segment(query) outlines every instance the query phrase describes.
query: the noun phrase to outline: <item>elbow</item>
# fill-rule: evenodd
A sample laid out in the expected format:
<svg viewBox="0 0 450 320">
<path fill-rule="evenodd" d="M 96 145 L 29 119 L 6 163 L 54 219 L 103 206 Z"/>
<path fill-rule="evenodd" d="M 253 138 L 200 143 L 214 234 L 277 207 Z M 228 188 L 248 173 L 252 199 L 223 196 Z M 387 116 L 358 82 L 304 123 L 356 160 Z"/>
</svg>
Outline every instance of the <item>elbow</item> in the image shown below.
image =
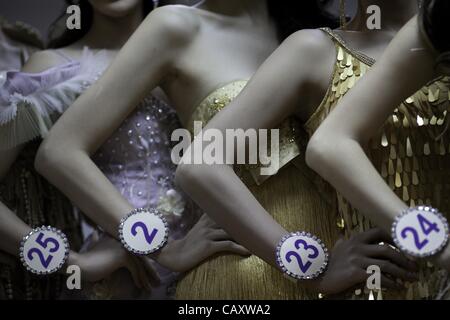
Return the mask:
<svg viewBox="0 0 450 320">
<path fill-rule="evenodd" d="M 35 157 L 34 166 L 37 172 L 46 177 L 49 173 L 51 168 L 55 168 L 56 162 L 57 162 L 58 150 L 53 146 L 45 140 L 41 144 Z"/>
<path fill-rule="evenodd" d="M 305 157 L 306 157 L 306 162 L 309 167 L 320 175 L 324 177 L 330 168 L 333 159 L 335 155 L 334 152 L 336 143 L 335 138 L 330 138 L 320 134 L 315 134 L 310 140 L 307 146 Z"/>
<path fill-rule="evenodd" d="M 66 145 L 64 147 L 60 147 L 55 144 L 50 140 L 45 139 L 41 144 L 36 155 L 34 162 L 34 166 L 37 172 L 46 178 L 50 180 L 53 174 L 63 169 L 64 164 L 72 157 L 71 148 Z"/>
<path fill-rule="evenodd" d="M 184 164 L 182 163 L 178 165 L 178 166 L 175 173 L 175 180 L 176 184 L 180 186 L 184 191 L 188 193 L 188 191 L 187 186 L 191 186 L 195 184 L 200 178 L 200 174 L 199 170 L 196 165 Z"/>
</svg>

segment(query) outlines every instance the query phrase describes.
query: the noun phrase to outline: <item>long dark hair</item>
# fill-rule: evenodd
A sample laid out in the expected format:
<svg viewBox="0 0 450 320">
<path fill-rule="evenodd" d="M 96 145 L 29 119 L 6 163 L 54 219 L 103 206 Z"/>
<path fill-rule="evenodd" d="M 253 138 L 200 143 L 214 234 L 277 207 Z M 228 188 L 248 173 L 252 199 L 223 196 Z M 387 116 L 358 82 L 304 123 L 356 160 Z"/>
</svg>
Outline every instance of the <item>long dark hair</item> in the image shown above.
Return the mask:
<svg viewBox="0 0 450 320">
<path fill-rule="evenodd" d="M 419 25 L 423 33 L 434 48 L 434 49 L 440 53 L 440 57 L 438 59 L 438 63 L 441 64 L 445 63 L 447 67 L 450 66 L 450 39 L 448 33 L 450 29 L 450 0 L 422 0 L 419 18 Z"/>
<path fill-rule="evenodd" d="M 283 40 L 295 32 L 302 29 L 312 29 L 322 27 L 326 27 L 335 28 L 339 26 L 339 21 L 338 17 L 333 16 L 326 12 L 324 8 L 331 0 L 267 0 L 269 12 L 277 25 L 278 33 L 280 40 Z"/>
<path fill-rule="evenodd" d="M 65 0 L 66 5 L 62 14 L 50 27 L 49 34 L 48 48 L 58 48 L 67 46 L 81 39 L 88 33 L 92 26 L 94 14 L 94 9 L 88 0 Z M 66 8 L 72 5 L 79 5 L 81 12 L 81 28 L 72 30 L 67 29 L 66 22 L 69 16 L 66 12 Z M 153 10 L 153 2 L 150 0 L 144 0 L 143 5 L 144 17 Z"/>
</svg>

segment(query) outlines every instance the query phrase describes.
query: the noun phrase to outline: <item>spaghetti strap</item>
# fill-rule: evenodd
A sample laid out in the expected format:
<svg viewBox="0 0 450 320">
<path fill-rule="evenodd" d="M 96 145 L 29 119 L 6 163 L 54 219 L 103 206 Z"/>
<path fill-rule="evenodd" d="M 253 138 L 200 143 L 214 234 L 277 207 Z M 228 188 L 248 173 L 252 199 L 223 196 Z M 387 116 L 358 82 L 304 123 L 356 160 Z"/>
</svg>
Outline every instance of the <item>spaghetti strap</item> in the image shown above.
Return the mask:
<svg viewBox="0 0 450 320">
<path fill-rule="evenodd" d="M 352 49 L 342 37 L 331 29 L 329 28 L 320 28 L 323 32 L 327 33 L 332 39 L 336 41 L 346 50 L 353 55 L 358 59 L 364 63 L 369 66 L 373 66 L 376 62 L 376 60 L 359 51 Z"/>
</svg>

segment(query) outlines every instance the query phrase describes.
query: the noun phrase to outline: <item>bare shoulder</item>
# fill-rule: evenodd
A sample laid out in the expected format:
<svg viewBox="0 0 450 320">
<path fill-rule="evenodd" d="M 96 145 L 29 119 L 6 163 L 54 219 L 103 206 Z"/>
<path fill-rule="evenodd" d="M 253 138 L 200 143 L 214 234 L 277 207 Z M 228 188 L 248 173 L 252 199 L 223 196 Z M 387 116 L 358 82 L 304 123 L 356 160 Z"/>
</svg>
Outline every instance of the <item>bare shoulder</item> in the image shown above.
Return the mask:
<svg viewBox="0 0 450 320">
<path fill-rule="evenodd" d="M 33 73 L 38 73 L 59 65 L 66 61 L 61 57 L 51 50 L 43 50 L 45 51 L 40 51 L 33 54 L 28 60 L 22 68 L 22 72 Z"/>
<path fill-rule="evenodd" d="M 305 29 L 296 32 L 289 37 L 285 40 L 282 46 L 287 50 L 292 50 L 300 55 L 304 58 L 309 57 L 316 59 L 321 59 L 321 58 L 329 56 L 332 51 L 334 55 L 335 48 L 333 43 L 329 37 L 326 33 L 318 29 Z"/>
<path fill-rule="evenodd" d="M 183 41 L 190 41 L 196 34 L 200 24 L 198 14 L 196 14 L 195 10 L 189 7 L 180 5 L 168 5 L 159 8 L 151 12 L 143 22 L 143 28 L 149 32 L 157 32 L 162 37 L 174 40 Z"/>
<path fill-rule="evenodd" d="M 309 83 L 320 84 L 320 86 L 327 85 L 335 62 L 336 55 L 336 51 L 334 43 L 326 33 L 317 29 L 304 29 L 293 34 L 285 40 L 277 51 L 278 59 L 291 61 L 293 70 L 297 70 L 298 76 L 302 78 L 305 83 Z"/>
</svg>

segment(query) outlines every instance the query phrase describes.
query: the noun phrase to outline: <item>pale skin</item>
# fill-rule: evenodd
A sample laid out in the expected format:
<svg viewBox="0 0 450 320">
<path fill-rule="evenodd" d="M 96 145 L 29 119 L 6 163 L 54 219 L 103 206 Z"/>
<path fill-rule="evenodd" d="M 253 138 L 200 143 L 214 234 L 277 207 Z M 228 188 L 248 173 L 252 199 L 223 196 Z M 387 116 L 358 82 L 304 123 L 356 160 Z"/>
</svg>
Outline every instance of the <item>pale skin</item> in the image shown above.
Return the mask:
<svg viewBox="0 0 450 320">
<path fill-rule="evenodd" d="M 94 9 L 94 23 L 87 35 L 77 42 L 60 50 L 75 61 L 81 58 L 83 48 L 87 46 L 95 51 L 102 49 L 107 51 L 112 59 L 135 30 L 142 20 L 142 13 L 141 0 L 126 0 L 119 2 L 115 2 L 112 7 L 107 3 L 92 2 Z M 130 272 L 137 287 L 151 290 L 151 283 L 157 282 L 157 276 L 154 272 L 149 259 L 139 259 L 125 251 L 119 242 L 108 237 L 103 237 L 89 252 L 80 254 L 71 250 L 68 261 L 68 265 L 79 265 L 82 271 L 83 280 L 92 281 L 101 280 L 121 268 L 127 268 Z M 183 239 L 173 242 L 164 249 L 160 256 L 165 265 L 175 271 L 185 271 L 212 254 L 221 251 L 229 251 L 239 254 L 247 254 L 247 250 L 230 240 L 228 235 L 205 215 Z M 18 256 L 20 243 L 24 235 L 31 231 L 30 227 L 21 220 L 6 206 L 0 203 L 0 214 L 2 221 L 0 225 L 0 233 L 3 238 L 0 249 L 14 256 Z M 63 58 L 49 50 L 34 54 L 23 68 L 22 72 L 37 73 L 67 62 Z M 0 163 L 0 177 L 4 177 L 24 146 L 2 152 Z M 114 35 L 114 37 L 104 37 L 108 34 Z"/>
<path fill-rule="evenodd" d="M 69 110 L 69 114 L 62 117 L 54 127 L 56 133 L 50 133 L 42 145 L 36 159 L 36 168 L 70 198 L 88 215 L 113 237 L 117 237 L 117 229 L 121 219 L 134 208 L 121 195 L 91 160 L 90 156 L 120 125 L 125 118 L 152 89 L 161 86 L 185 122 L 196 102 L 219 85 L 237 79 L 250 77 L 257 67 L 278 44 L 275 32 L 266 14 L 265 6 L 256 5 L 250 16 L 244 8 L 259 1 L 251 1 L 226 1 L 234 4 L 229 6 L 220 1 L 209 1 L 207 9 L 225 11 L 228 15 L 181 6 L 164 7 L 151 13 L 116 58 L 101 80 L 92 86 Z M 175 240 L 152 257 L 161 264 L 175 271 L 186 271 L 211 254 L 222 251 L 246 255 L 248 251 L 231 240 L 229 236 L 205 216 L 199 223 L 206 228 L 206 232 L 192 232 L 187 237 L 193 245 Z M 221 62 L 228 58 L 220 52 L 227 52 L 227 41 L 241 42 L 241 49 L 236 64 L 224 66 Z M 206 54 L 204 48 L 213 44 L 217 49 Z M 217 72 L 211 73 L 207 65 L 217 65 Z M 174 252 L 178 253 L 177 259 L 169 259 Z M 62 137 L 58 131 L 65 131 Z"/>
<path fill-rule="evenodd" d="M 268 17 L 265 3 L 258 0 L 234 1 L 208 0 L 200 9 L 177 6 L 156 10 L 144 22 L 121 51 L 103 77 L 74 104 L 63 116 L 41 146 L 36 163 L 37 169 L 74 201 L 111 235 L 116 235 L 119 220 L 133 208 L 118 193 L 89 158 L 121 123 L 148 91 L 160 86 L 169 98 L 183 123 L 186 124 L 195 106 L 211 91 L 234 80 L 249 79 L 278 45 L 276 33 Z M 220 167 L 214 174 L 204 170 L 196 179 L 183 178 L 181 173 L 180 183 L 211 217 L 225 228 L 233 238 L 269 263 L 274 264 L 275 245 L 287 232 L 269 216 L 228 167 Z M 329 269 L 331 275 L 321 283 L 311 282 L 312 287 L 322 292 L 339 292 L 365 280 L 365 271 L 360 267 L 354 280 L 348 282 L 347 271 L 353 266 L 347 258 L 350 247 L 356 260 L 368 257 L 366 248 L 372 243 L 384 238 L 378 229 L 337 245 Z M 242 127 L 243 122 L 248 121 L 248 127 L 254 127 L 248 115 L 252 108 L 268 116 L 269 109 L 259 110 L 261 99 L 252 93 L 254 100 L 241 98 L 247 101 L 245 108 L 229 106 L 219 118 L 229 119 L 223 127 Z M 265 79 L 263 89 L 270 93 L 269 101 L 288 103 L 296 100 L 296 93 L 282 95 L 277 88 L 284 92 L 288 91 L 283 85 L 275 87 Z M 311 31 L 324 42 L 329 54 L 330 67 L 324 66 L 318 77 L 314 77 L 325 91 L 332 64 L 332 44 L 317 32 Z M 409 265 L 403 257 L 382 247 L 374 256 L 391 257 L 401 265 Z M 283 49 L 280 61 L 293 58 L 295 52 Z M 282 71 L 270 70 L 289 79 L 292 68 L 287 73 L 285 64 Z M 392 264 L 390 268 L 395 275 L 402 274 L 403 270 Z M 267 127 L 266 116 L 257 126 Z M 153 257 L 164 265 L 161 254 Z M 309 97 L 312 105 L 320 97 Z M 254 221 L 258 221 L 258 231 L 253 230 Z M 297 51 L 294 58 L 298 59 L 303 55 Z M 298 87 L 288 83 L 290 87 L 292 92 Z M 213 121 L 213 127 L 217 127 L 218 121 Z M 182 166 L 179 173 L 186 172 Z M 285 107 L 284 115 L 289 113 Z M 198 182 L 203 179 L 209 183 Z M 282 116 L 277 115 L 275 121 Z"/>
<path fill-rule="evenodd" d="M 82 254 L 72 251 L 70 252 L 67 264 L 80 266 L 85 281 L 99 281 L 121 268 L 127 268 L 130 272 L 136 285 L 140 288 L 150 289 L 150 282 L 157 282 L 157 276 L 150 264 L 145 264 L 126 252 L 117 241 L 104 237 L 91 251 Z M 102 43 L 101 34 L 116 34 L 115 41 L 110 41 L 107 48 L 111 54 L 121 46 L 142 20 L 142 9 L 140 1 L 127 0 L 121 10 L 111 10 L 110 14 L 118 14 L 113 18 L 102 11 L 111 9 L 104 5 L 94 6 L 94 24 L 87 35 L 77 42 L 60 50 L 68 56 L 75 60 L 81 58 L 83 46 L 89 46 L 95 49 L 103 48 L 107 44 Z M 23 237 L 31 231 L 31 227 L 25 223 L 5 205 L 0 202 L 0 215 L 2 222 L 0 226 L 0 233 L 2 237 L 0 249 L 18 258 L 20 243 Z M 30 73 L 38 73 L 66 62 L 62 57 L 49 50 L 35 53 L 22 68 L 21 72 Z M 2 156 L 0 160 L 0 178 L 4 178 L 24 147 L 23 145 L 9 150 L 2 150 Z M 122 16 L 123 11 L 129 13 Z"/>
<path fill-rule="evenodd" d="M 241 94 L 228 106 L 209 122 L 205 129 L 214 128 L 224 133 L 226 129 L 240 128 L 245 130 L 250 128 L 263 129 L 277 127 L 287 116 L 294 115 L 305 122 L 321 102 L 328 87 L 336 56 L 334 44 L 327 35 L 318 30 L 303 30 L 291 36 L 280 47 L 261 67 Z M 180 165 L 177 172 L 177 180 L 189 195 L 194 199 L 208 212 L 214 208 L 210 215 L 233 236 L 253 253 L 275 266 L 275 248 L 286 232 L 263 208 L 237 176 L 229 165 Z M 413 2 L 400 0 L 394 1 L 379 1 L 359 1 L 360 10 L 357 16 L 348 27 L 348 31 L 337 31 L 352 47 L 376 59 L 379 58 L 395 34 L 415 13 L 417 8 Z M 348 265 L 340 265 L 335 268 L 341 272 L 328 272 L 322 277 L 310 284 L 322 292 L 336 293 L 346 288 L 339 281 L 338 275 L 343 275 L 356 284 L 364 278 L 368 262 L 379 265 L 383 272 L 397 278 L 411 281 L 417 278 L 411 272 L 416 270 L 414 265 L 402 254 L 386 246 L 378 246 L 376 240 L 360 246 L 356 245 L 347 261 Z M 373 3 L 382 7 L 384 31 L 371 32 L 365 29 L 365 8 Z M 383 287 L 398 287 L 391 279 L 383 277 Z M 333 251 L 338 252 L 340 242 Z"/>
<path fill-rule="evenodd" d="M 327 118 L 311 139 L 308 149 L 308 156 L 311 167 L 324 177 L 352 203 L 360 211 L 385 230 L 389 231 L 396 216 L 408 207 L 402 200 L 395 195 L 371 163 L 364 150 L 370 138 L 374 136 L 394 109 L 403 101 L 439 75 L 435 65 L 437 55 L 420 31 L 418 18 L 414 17 L 405 25 L 392 42 L 377 63 L 337 106 L 335 111 Z M 448 247 L 433 260 L 442 267 L 450 271 L 450 248 Z M 341 125 L 345 118 L 345 126 Z M 382 95 L 376 94 L 383 91 Z"/>
</svg>

